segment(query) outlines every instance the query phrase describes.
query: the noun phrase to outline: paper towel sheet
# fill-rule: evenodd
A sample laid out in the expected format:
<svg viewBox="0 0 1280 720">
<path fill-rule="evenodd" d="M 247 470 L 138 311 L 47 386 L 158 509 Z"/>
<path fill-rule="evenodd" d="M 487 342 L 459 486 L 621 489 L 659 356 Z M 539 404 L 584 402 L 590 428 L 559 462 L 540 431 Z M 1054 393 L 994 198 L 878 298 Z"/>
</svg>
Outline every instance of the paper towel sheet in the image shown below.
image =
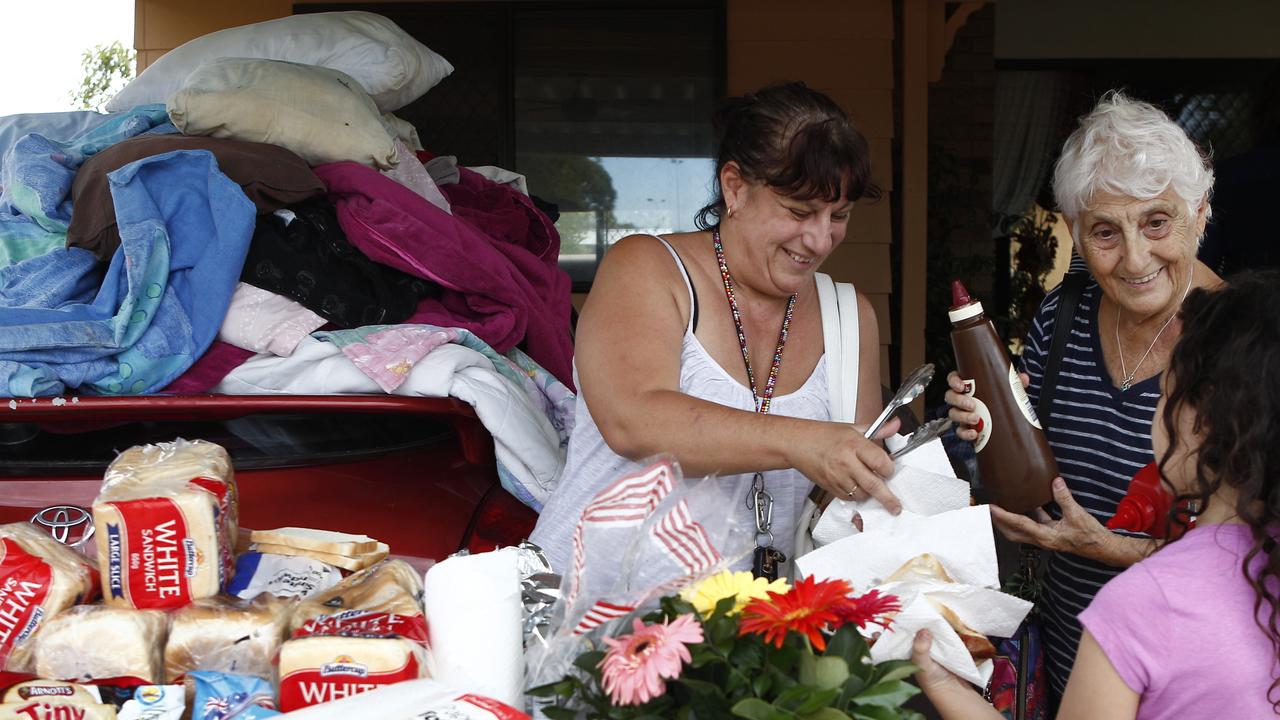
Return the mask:
<svg viewBox="0 0 1280 720">
<path fill-rule="evenodd" d="M 989 507 L 981 504 L 928 517 L 906 511 L 895 517 L 882 510 L 865 532 L 849 536 L 798 558 L 796 564 L 799 575 L 824 579 L 837 578 L 847 580 L 856 592 L 862 592 L 881 583 L 908 560 L 924 553 L 931 553 L 940 561 L 955 582 L 989 588 L 1000 586 Z"/>
<path fill-rule="evenodd" d="M 523 643 L 521 591 L 516 552 L 509 549 L 486 553 L 451 557 L 431 567 L 426 574 L 424 584 L 424 607 L 430 631 L 429 676 L 456 690 L 489 697 L 517 707 L 523 705 Z"/>
<path fill-rule="evenodd" d="M 1032 603 L 996 590 L 957 583 L 911 581 L 888 583 L 877 588 L 883 593 L 896 595 L 900 598 L 924 596 L 935 605 L 944 605 L 954 612 L 957 617 L 972 629 L 985 635 L 1003 638 L 1013 636 L 1021 623 L 1032 608 Z"/>
<path fill-rule="evenodd" d="M 889 630 L 884 632 L 871 647 L 869 655 L 873 664 L 891 660 L 909 660 L 916 631 L 927 628 L 933 635 L 930 657 L 958 676 L 980 687 L 985 687 L 993 671 L 993 663 L 988 659 L 976 665 L 959 636 L 926 597 L 920 595 L 912 599 L 902 598 L 904 604 L 903 609 L 895 618 Z"/>
<path fill-rule="evenodd" d="M 930 516 L 969 507 L 970 484 L 951 475 L 943 475 L 908 464 L 899 464 L 894 474 L 887 482 L 888 487 L 901 501 L 903 509 L 919 515 Z M 881 517 L 887 515 L 878 501 L 872 498 L 855 501 L 836 499 L 829 504 L 813 530 L 814 547 L 821 547 L 858 532 L 852 521 L 855 512 L 862 515 L 864 530 L 870 531 Z M 910 458 L 917 453 L 911 453 L 905 458 Z M 929 447 L 925 445 L 918 452 Z"/>
</svg>

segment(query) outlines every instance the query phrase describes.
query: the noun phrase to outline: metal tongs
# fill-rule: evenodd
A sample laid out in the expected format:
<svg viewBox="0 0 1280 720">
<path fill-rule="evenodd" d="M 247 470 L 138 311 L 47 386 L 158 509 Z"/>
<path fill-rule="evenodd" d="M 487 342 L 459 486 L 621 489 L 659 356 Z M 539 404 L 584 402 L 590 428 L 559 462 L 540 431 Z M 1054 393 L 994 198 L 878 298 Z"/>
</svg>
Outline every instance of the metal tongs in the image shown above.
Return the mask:
<svg viewBox="0 0 1280 720">
<path fill-rule="evenodd" d="M 930 362 L 915 369 L 906 377 L 882 412 L 868 428 L 863 436 L 870 440 L 887 422 L 894 413 L 920 396 L 933 378 L 935 367 Z M 916 429 L 908 439 L 906 444 L 890 455 L 891 459 L 896 459 L 939 436 L 951 427 L 951 421 L 945 418 L 932 421 Z M 830 498 L 829 494 L 815 485 L 809 497 L 822 508 Z"/>
<path fill-rule="evenodd" d="M 935 368 L 931 362 L 914 369 L 905 379 L 895 394 L 882 412 L 864 433 L 864 437 L 871 439 L 897 410 L 915 400 L 925 389 L 932 380 Z"/>
<path fill-rule="evenodd" d="M 930 421 L 916 429 L 909 437 L 905 445 L 890 454 L 890 458 L 896 460 L 925 444 L 939 437 L 953 427 L 954 423 L 948 418 L 943 417 Z"/>
</svg>

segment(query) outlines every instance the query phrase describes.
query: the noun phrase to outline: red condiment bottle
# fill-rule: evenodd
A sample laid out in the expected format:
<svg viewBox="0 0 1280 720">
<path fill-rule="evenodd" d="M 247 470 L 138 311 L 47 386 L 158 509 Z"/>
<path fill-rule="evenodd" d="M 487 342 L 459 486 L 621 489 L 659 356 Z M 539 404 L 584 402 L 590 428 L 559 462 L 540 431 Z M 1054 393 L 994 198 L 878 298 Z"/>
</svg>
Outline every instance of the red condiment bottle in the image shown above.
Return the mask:
<svg viewBox="0 0 1280 720">
<path fill-rule="evenodd" d="M 952 328 L 951 338 L 958 372 L 966 385 L 966 394 L 975 400 L 980 421 L 974 428 L 979 432 L 975 444 L 982 486 L 989 491 L 993 503 L 1011 512 L 1028 513 L 1052 500 L 1051 482 L 1058 474 L 1057 466 L 1033 407 L 994 327 L 985 317 L 981 303 L 971 299 L 963 284 L 957 280 L 952 283 L 953 305 L 949 312 Z"/>
<path fill-rule="evenodd" d="M 1170 538 L 1175 539 L 1195 524 L 1193 517 L 1186 527 L 1179 525 L 1170 528 L 1169 516 L 1175 497 L 1161 481 L 1157 463 L 1153 462 L 1140 469 L 1131 480 L 1126 496 L 1119 502 L 1115 515 L 1105 524 L 1108 529 L 1147 533 L 1155 538 Z"/>
</svg>

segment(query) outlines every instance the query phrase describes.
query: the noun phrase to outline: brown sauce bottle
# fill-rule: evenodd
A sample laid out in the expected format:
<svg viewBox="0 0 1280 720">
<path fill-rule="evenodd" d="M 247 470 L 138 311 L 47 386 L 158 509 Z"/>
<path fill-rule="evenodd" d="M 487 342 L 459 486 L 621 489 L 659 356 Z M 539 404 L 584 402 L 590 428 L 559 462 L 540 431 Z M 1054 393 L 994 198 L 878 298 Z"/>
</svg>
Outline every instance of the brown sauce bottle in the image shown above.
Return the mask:
<svg viewBox="0 0 1280 720">
<path fill-rule="evenodd" d="M 951 338 L 958 372 L 966 385 L 966 394 L 977 401 L 977 412 L 982 418 L 975 428 L 980 434 L 974 443 L 982 485 L 990 494 L 992 503 L 1012 512 L 1028 513 L 1052 500 L 1051 482 L 1058 474 L 1057 466 L 1033 407 L 992 323 L 985 318 L 981 303 L 971 299 L 963 284 L 957 280 L 952 283 L 953 306 L 948 313 L 952 326 Z"/>
</svg>

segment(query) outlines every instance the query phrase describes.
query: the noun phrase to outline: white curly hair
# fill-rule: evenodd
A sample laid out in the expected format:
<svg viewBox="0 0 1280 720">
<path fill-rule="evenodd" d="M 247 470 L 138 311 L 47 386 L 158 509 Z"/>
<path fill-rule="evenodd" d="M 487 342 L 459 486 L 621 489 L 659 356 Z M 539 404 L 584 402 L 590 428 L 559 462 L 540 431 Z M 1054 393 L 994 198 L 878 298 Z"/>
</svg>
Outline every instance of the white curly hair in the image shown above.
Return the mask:
<svg viewBox="0 0 1280 720">
<path fill-rule="evenodd" d="M 1080 241 L 1080 227 L 1076 221 L 1089 205 L 1095 193 L 1102 191 L 1144 200 L 1157 197 L 1171 187 L 1186 204 L 1190 215 L 1194 217 L 1204 203 L 1207 219 L 1212 210 L 1207 206 L 1214 179 L 1209 160 L 1182 129 L 1163 112 L 1151 104 L 1129 98 L 1119 91 L 1110 91 L 1104 95 L 1067 140 L 1054 170 L 1053 187 L 1058 208 L 1073 223 L 1075 243 Z"/>
</svg>

